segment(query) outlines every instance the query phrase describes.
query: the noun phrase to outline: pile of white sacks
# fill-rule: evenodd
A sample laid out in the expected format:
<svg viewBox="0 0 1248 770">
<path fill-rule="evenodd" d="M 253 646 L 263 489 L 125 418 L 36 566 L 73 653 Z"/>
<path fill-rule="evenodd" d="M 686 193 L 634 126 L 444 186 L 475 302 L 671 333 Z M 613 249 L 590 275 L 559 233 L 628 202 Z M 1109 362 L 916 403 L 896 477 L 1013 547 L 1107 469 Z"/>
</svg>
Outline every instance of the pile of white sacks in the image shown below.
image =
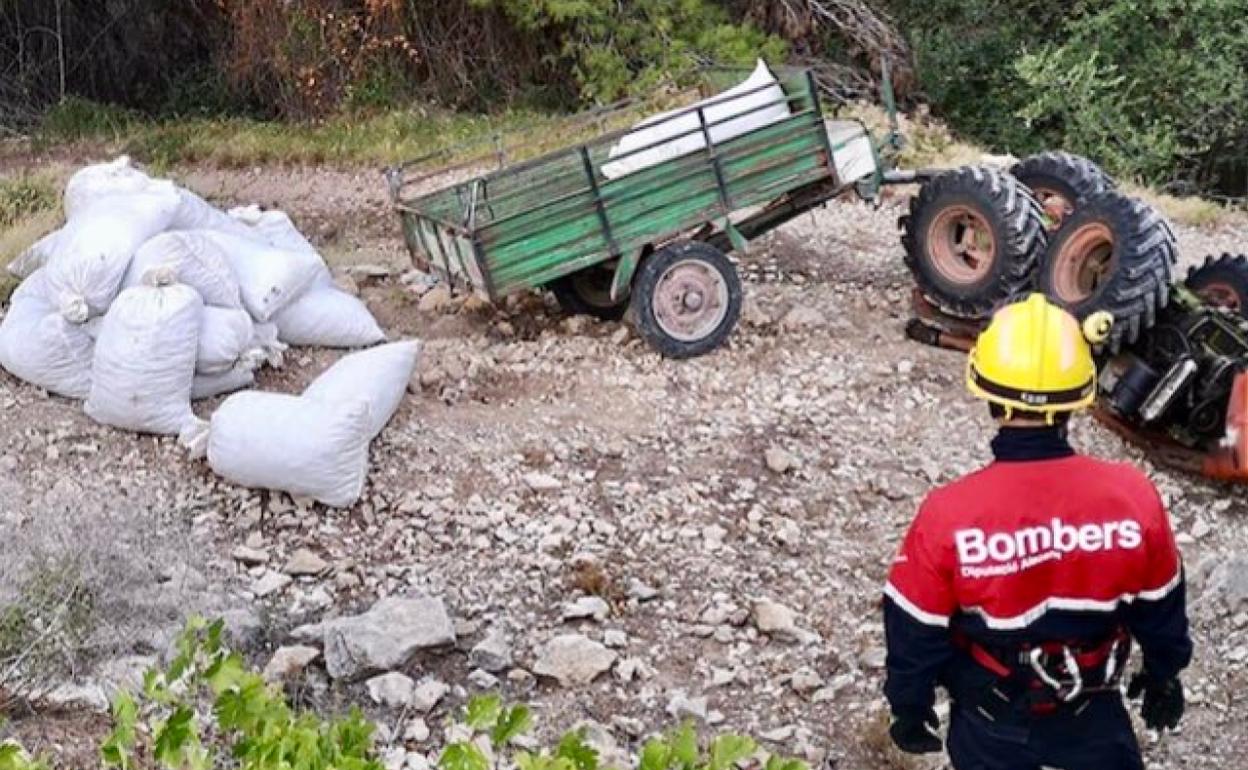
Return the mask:
<svg viewBox="0 0 1248 770">
<path fill-rule="evenodd" d="M 0 324 L 0 365 L 16 376 L 56 394 L 85 401 L 85 413 L 100 423 L 143 433 L 174 435 L 197 456 L 206 455 L 214 471 L 238 484 L 282 490 L 336 506 L 349 505 L 360 497 L 367 472 L 368 445 L 396 411 L 416 362 L 420 343 L 411 341 L 383 345 L 342 358 L 298 396 L 248 391 L 231 395 L 206 422 L 195 417 L 190 401 L 249 387 L 260 365 L 280 366 L 286 346 L 366 347 L 386 338 L 363 302 L 337 287 L 326 264 L 284 213 L 251 206 L 222 212 L 191 192 L 145 174 L 124 158 L 83 168 L 70 178 L 64 194 L 65 226 L 37 242 L 8 267 L 21 281 Z"/>
</svg>

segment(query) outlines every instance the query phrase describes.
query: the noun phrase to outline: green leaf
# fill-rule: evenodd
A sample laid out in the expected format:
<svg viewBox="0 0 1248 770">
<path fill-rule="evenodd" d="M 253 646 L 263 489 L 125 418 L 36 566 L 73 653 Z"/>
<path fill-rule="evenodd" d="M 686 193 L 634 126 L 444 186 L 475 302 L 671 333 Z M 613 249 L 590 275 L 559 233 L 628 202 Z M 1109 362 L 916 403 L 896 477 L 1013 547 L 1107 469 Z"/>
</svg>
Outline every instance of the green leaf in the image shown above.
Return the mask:
<svg viewBox="0 0 1248 770">
<path fill-rule="evenodd" d="M 668 770 L 673 760 L 671 746 L 665 741 L 656 738 L 647 741 L 643 747 L 640 759 L 639 770 Z"/>
<path fill-rule="evenodd" d="M 130 752 L 135 742 L 135 725 L 137 721 L 137 704 L 127 692 L 120 692 L 112 703 L 112 717 L 114 726 L 109 736 L 100 748 L 102 761 L 109 766 L 125 769 L 131 767 Z"/>
<path fill-rule="evenodd" d="M 196 740 L 194 734 L 194 714 L 189 706 L 180 705 L 159 728 L 156 733 L 153 746 L 153 756 L 164 766 L 173 770 L 181 766 L 188 747 Z"/>
<path fill-rule="evenodd" d="M 438 767 L 442 770 L 490 770 L 489 763 L 487 759 L 478 747 L 471 743 L 465 742 L 458 742 L 447 745 L 438 760 Z"/>
<path fill-rule="evenodd" d="M 698 747 L 696 734 L 691 724 L 686 723 L 672 733 L 670 740 L 671 744 L 672 758 L 684 768 L 692 768 L 698 761 Z"/>
<path fill-rule="evenodd" d="M 750 738 L 734 734 L 725 734 L 715 738 L 710 747 L 710 759 L 709 766 L 710 770 L 727 770 L 737 763 L 753 754 L 756 748 L 756 743 Z"/>
<path fill-rule="evenodd" d="M 492 728 L 497 722 L 503 709 L 502 698 L 497 694 L 474 696 L 467 704 L 465 721 L 468 726 L 477 731 L 483 731 Z"/>
<path fill-rule="evenodd" d="M 504 710 L 498 718 L 490 733 L 491 744 L 497 749 L 502 747 L 531 728 L 532 719 L 530 709 L 521 703 Z"/>
<path fill-rule="evenodd" d="M 555 751 L 555 757 L 569 760 L 577 770 L 598 770 L 598 752 L 584 740 L 585 731 L 581 729 L 566 733 L 561 739 Z"/>
</svg>

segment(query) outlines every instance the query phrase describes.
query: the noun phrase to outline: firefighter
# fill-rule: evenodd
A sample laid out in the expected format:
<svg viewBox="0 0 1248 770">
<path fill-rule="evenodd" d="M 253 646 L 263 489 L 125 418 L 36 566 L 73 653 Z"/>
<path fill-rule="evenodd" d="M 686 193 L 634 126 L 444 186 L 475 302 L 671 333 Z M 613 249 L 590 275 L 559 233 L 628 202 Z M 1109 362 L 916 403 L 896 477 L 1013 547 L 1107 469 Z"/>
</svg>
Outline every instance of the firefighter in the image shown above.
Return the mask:
<svg viewBox="0 0 1248 770">
<path fill-rule="evenodd" d="M 1142 665 L 1126 690 L 1129 698 L 1143 694 L 1142 719 L 1151 729 L 1175 728 L 1185 708 L 1179 673 L 1191 660 L 1183 569 L 1164 506 L 1154 485 L 1135 468 L 1077 455 L 1066 440 L 1070 414 L 1091 405 L 1096 393 L 1096 369 L 1089 343 L 1104 339 L 1113 318 L 1099 312 L 1082 324 L 1037 293 L 997 311 L 967 359 L 967 383 L 972 394 L 987 401 L 1000 428 L 991 445 L 995 459 L 987 467 L 931 492 L 921 505 L 892 566 L 884 592 L 884 619 L 888 653 L 885 692 L 892 711 L 891 738 L 906 753 L 939 752 L 942 747 L 934 705 L 935 687 L 945 687 L 952 702 L 946 749 L 956 770 L 1035 770 L 1043 766 L 1075 770 L 1138 770 L 1144 766 L 1119 687 L 1133 640 L 1142 651 Z"/>
</svg>

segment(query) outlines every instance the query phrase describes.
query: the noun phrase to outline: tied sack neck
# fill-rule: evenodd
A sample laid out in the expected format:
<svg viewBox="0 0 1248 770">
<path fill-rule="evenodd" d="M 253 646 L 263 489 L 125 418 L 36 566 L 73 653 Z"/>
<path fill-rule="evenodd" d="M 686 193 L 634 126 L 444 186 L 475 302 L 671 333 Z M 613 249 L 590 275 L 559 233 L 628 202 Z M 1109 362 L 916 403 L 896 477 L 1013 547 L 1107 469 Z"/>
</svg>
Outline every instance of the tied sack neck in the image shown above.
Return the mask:
<svg viewBox="0 0 1248 770">
<path fill-rule="evenodd" d="M 991 443 L 991 449 L 997 461 L 1014 462 L 1055 459 L 1075 455 L 1074 451 L 1068 442 L 1066 426 L 1046 426 L 1044 427 L 1002 427 Z"/>
</svg>

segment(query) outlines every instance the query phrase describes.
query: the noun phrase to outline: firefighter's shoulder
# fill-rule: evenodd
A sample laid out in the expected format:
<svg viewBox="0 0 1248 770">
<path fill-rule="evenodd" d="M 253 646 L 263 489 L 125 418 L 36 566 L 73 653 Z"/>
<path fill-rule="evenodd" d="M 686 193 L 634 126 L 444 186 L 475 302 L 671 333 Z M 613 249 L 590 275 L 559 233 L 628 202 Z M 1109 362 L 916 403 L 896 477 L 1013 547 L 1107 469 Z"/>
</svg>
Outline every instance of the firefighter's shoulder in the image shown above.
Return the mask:
<svg viewBox="0 0 1248 770">
<path fill-rule="evenodd" d="M 1076 476 L 1068 480 L 1078 488 L 1086 489 L 1089 494 L 1100 492 L 1130 501 L 1134 510 L 1142 517 L 1165 513 L 1163 501 L 1155 484 L 1141 469 L 1127 462 L 1111 461 L 1081 455 L 1074 467 Z"/>
</svg>

